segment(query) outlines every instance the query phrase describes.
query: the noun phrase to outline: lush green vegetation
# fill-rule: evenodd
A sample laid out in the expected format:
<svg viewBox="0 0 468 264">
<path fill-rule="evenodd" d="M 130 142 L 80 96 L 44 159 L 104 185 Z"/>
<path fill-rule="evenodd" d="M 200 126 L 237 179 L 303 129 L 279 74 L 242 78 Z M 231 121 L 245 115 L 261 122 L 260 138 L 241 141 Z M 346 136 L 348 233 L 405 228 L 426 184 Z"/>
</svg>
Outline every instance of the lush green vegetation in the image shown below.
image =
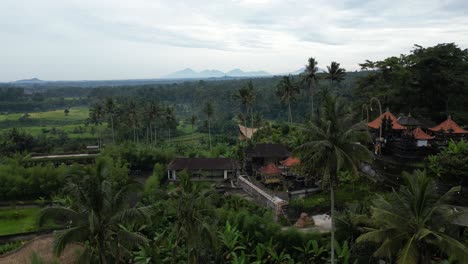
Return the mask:
<svg viewBox="0 0 468 264">
<path fill-rule="evenodd" d="M 438 121 L 444 120 L 450 114 L 466 123 L 468 119 L 466 102 L 468 98 L 467 80 L 468 76 L 468 50 L 464 50 L 452 43 L 448 43 L 425 48 L 418 45 L 407 55 L 393 56 L 380 61 L 367 61 L 361 64 L 362 69 L 368 71 L 368 75 L 360 78 L 354 90 L 355 104 L 359 108 L 372 97 L 378 97 L 384 106 L 390 107 L 392 111 L 406 113 L 410 112 L 414 115 Z"/>
<path fill-rule="evenodd" d="M 35 91 L 9 86 L 0 88 L 0 153 L 0 200 L 14 203 L 23 200 L 54 200 L 54 207 L 0 210 L 0 234 L 37 230 L 36 219 L 43 228 L 56 222 L 68 228 L 56 233 L 55 253 L 60 254 L 68 243 L 79 242 L 85 246 L 83 260 L 92 263 L 376 263 L 381 259 L 389 263 L 465 263 L 468 257 L 466 228 L 453 224 L 465 213 L 464 192 L 468 168 L 468 145 L 465 141 L 453 142 L 419 166 L 428 171 L 405 174 L 403 182 L 395 180 L 392 189 L 375 178 L 371 180 L 361 175 L 359 167 L 363 161 L 373 163 L 366 146 L 368 135 L 360 126 L 362 104 L 376 96 L 394 112 L 408 112 L 438 121 L 449 112 L 463 124 L 467 121 L 465 101 L 468 97 L 468 53 L 451 43 L 427 48 L 417 46 L 410 54 L 362 64 L 363 72 L 347 73 L 336 61 L 329 64 L 325 73 L 319 73 L 316 59 L 309 58 L 304 74 L 297 76 L 229 80 L 197 81 L 115 87 L 79 88 L 37 87 Z M 182 171 L 177 182 L 168 182 L 166 166 L 174 157 L 231 157 L 243 161 L 245 148 L 255 143 L 282 143 L 303 161 L 296 170 L 311 184 L 315 182 L 322 191 L 309 197 L 290 201 L 287 219 L 284 215 L 275 223 L 272 211 L 234 194 L 219 194 L 214 185 L 193 181 Z M 94 164 L 78 164 L 79 159 L 67 160 L 73 165 L 31 161 L 29 154 L 71 152 L 85 152 L 85 145 L 99 145 L 100 153 Z M 302 212 L 332 214 L 331 233 L 303 232 L 290 227 Z M 250 141 L 238 141 L 238 124 L 261 128 Z M 135 183 L 134 175 L 139 180 L 146 177 L 144 185 Z"/>
<path fill-rule="evenodd" d="M 21 241 L 17 241 L 15 242 L 8 243 L 1 245 L 0 246 L 0 255 L 1 255 L 5 253 L 9 252 L 16 249 L 17 248 L 19 248 L 24 243 Z"/>
<path fill-rule="evenodd" d="M 34 231 L 38 229 L 37 221 L 37 217 L 41 209 L 39 208 L 17 208 L 13 209 L 0 209 L 0 235 L 4 235 Z"/>
</svg>

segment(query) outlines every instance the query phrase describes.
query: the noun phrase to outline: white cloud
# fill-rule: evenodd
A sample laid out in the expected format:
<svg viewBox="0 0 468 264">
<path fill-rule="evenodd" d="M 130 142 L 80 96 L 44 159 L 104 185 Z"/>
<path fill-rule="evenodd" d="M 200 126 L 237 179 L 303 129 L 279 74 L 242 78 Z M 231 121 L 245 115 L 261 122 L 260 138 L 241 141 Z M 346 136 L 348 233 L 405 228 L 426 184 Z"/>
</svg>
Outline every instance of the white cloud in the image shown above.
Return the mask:
<svg viewBox="0 0 468 264">
<path fill-rule="evenodd" d="M 185 67 L 191 67 L 195 69 L 216 68 L 226 71 L 236 67 L 248 70 L 265 70 L 273 73 L 294 70 L 302 66 L 310 56 L 316 57 L 322 69 L 333 60 L 341 62 L 344 67 L 351 70 L 358 68 L 357 64 L 367 59 L 379 59 L 408 52 L 415 43 L 427 46 L 445 42 L 455 42 L 463 48 L 468 47 L 468 19 L 463 15 L 468 5 L 464 0 L 454 1 L 365 1 L 355 0 L 338 2 L 319 0 L 315 1 L 245 0 L 220 1 L 202 0 L 193 1 L 113 0 L 3 0 L 0 4 L 1 47 L 0 52 L 0 82 L 24 78 L 37 77 L 44 79 L 107 79 L 154 78 Z"/>
</svg>

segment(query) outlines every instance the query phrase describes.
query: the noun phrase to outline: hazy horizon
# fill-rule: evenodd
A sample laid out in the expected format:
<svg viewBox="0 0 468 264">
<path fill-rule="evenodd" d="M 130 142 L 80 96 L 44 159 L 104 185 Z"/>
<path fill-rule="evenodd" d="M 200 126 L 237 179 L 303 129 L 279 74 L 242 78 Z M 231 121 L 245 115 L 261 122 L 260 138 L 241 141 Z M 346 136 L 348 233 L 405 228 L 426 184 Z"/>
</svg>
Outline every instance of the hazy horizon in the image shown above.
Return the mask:
<svg viewBox="0 0 468 264">
<path fill-rule="evenodd" d="M 215 69 L 225 72 L 237 68 L 247 71 L 264 71 L 275 74 L 295 71 L 304 66 L 308 57 L 315 57 L 323 69 L 332 61 L 340 62 L 345 69 L 352 71 L 359 69 L 358 64 L 366 60 L 380 60 L 390 56 L 409 53 L 414 44 L 432 46 L 441 43 L 453 42 L 465 49 L 468 45 L 468 18 L 463 14 L 468 8 L 468 3 L 462 0 L 444 1 L 361 1 L 353 0 L 336 3 L 325 1 L 296 1 L 292 2 L 260 0 L 244 1 L 219 1 L 195 0 L 187 3 L 183 1 L 117 0 L 72 0 L 68 1 L 46 0 L 8 0 L 0 2 L 0 27 L 3 32 L 0 53 L 0 82 L 5 82 L 33 78 L 45 80 L 115 80 L 158 78 L 189 67 L 196 71 Z"/>
</svg>

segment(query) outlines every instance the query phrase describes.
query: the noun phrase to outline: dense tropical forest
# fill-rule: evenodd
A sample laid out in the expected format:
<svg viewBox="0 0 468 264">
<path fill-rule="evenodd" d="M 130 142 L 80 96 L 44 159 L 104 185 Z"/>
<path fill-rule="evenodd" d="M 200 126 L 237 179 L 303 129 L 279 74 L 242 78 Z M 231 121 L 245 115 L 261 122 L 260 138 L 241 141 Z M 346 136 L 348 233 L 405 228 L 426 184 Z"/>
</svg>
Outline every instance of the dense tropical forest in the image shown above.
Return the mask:
<svg viewBox="0 0 468 264">
<path fill-rule="evenodd" d="M 450 141 L 418 162 L 404 162 L 378 158 L 373 147 L 375 140 L 366 123 L 381 114 L 372 100 L 379 100 L 382 112 L 387 108 L 399 116 L 413 116 L 431 128 L 449 117 L 466 128 L 468 120 L 468 50 L 449 43 L 429 47 L 415 46 L 406 54 L 375 61 L 364 60 L 360 71 L 348 72 L 337 62 L 317 62 L 313 57 L 304 59 L 305 72 L 298 75 L 223 80 L 211 79 L 158 84 L 91 87 L 67 87 L 40 85 L 0 84 L 0 255 L 20 247 L 27 241 L 3 242 L 2 237 L 17 234 L 55 231 L 53 237 L 53 257 L 49 258 L 38 252 L 26 258 L 33 263 L 79 261 L 83 263 L 413 263 L 468 263 L 468 144 L 465 138 Z M 293 172 L 304 176 L 304 188 L 317 189 L 313 194 L 289 199 L 287 209 L 279 214 L 236 189 L 225 191 L 235 185 L 234 180 L 221 187 L 213 182 L 194 180 L 187 171 L 179 171 L 177 181 L 168 180 L 168 164 L 176 158 L 232 158 L 244 166 L 250 149 L 261 143 L 281 144 L 302 161 Z M 325 230 L 295 228 L 294 224 L 302 213 L 330 216 L 331 227 Z M 398 168 L 398 171 L 377 176 L 364 170 L 362 165 L 376 166 Z M 239 140 L 240 126 L 260 129 L 249 139 Z M 294 187 L 285 183 L 264 189 L 273 193 L 288 193 Z M 53 155 L 66 155 L 58 161 Z M 318 65 L 327 69 L 319 72 Z"/>
</svg>

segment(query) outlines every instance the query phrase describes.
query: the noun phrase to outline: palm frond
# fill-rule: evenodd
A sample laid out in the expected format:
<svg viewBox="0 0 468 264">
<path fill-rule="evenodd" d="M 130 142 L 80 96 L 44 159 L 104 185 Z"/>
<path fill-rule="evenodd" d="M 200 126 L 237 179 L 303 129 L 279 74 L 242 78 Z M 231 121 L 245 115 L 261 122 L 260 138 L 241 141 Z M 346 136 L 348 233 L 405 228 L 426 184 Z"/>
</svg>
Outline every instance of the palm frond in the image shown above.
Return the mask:
<svg viewBox="0 0 468 264">
<path fill-rule="evenodd" d="M 416 245 L 416 237 L 414 236 L 407 241 L 405 245 L 399 253 L 398 256 L 396 263 L 399 264 L 418 264 L 419 258 L 419 253 L 418 248 Z"/>
<path fill-rule="evenodd" d="M 38 216 L 38 220 L 37 221 L 39 226 L 44 226 L 45 222 L 52 219 L 55 220 L 55 219 L 64 217 L 69 220 L 71 220 L 76 223 L 80 218 L 81 220 L 81 215 L 77 212 L 69 208 L 60 206 L 58 207 L 48 207 L 41 210 Z"/>
<path fill-rule="evenodd" d="M 66 246 L 72 243 L 77 243 L 84 242 L 87 240 L 88 234 L 88 230 L 87 226 L 82 225 L 84 226 L 79 226 L 60 231 L 55 232 L 54 247 L 54 254 L 58 256 L 62 253 Z"/>
</svg>

